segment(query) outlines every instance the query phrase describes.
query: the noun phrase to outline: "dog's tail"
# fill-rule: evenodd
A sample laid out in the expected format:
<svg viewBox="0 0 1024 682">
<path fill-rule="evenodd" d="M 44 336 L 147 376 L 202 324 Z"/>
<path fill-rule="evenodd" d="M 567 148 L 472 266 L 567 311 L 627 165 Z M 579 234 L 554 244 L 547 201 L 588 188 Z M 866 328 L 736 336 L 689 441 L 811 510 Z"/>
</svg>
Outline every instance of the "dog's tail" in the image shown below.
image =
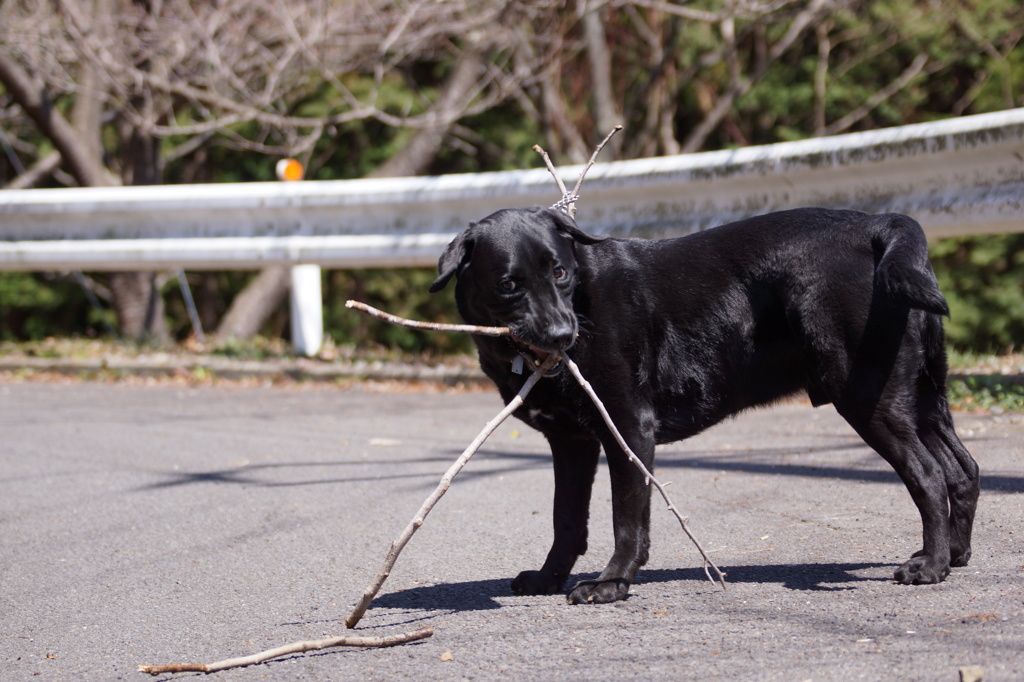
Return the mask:
<svg viewBox="0 0 1024 682">
<path fill-rule="evenodd" d="M 934 274 L 928 261 L 927 241 L 920 225 L 910 217 L 899 214 L 878 215 L 873 238 L 877 251 L 882 252 L 875 271 L 875 288 L 895 302 L 944 316 L 949 316 L 949 307 L 939 288 Z"/>
</svg>

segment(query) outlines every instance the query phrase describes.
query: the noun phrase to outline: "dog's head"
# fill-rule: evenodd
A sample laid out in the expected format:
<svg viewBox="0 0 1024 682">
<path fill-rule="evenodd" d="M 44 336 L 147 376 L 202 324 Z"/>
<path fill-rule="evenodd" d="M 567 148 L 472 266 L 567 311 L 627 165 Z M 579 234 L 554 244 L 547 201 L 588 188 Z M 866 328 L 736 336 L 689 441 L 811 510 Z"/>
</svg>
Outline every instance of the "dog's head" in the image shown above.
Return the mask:
<svg viewBox="0 0 1024 682">
<path fill-rule="evenodd" d="M 515 342 L 542 358 L 549 353 L 568 349 L 576 338 L 578 324 L 572 305 L 572 295 L 578 281 L 576 244 L 595 244 L 601 239 L 586 234 L 564 213 L 552 209 L 535 208 L 501 210 L 472 225 L 451 242 L 440 258 L 438 267 L 439 275 L 430 288 L 431 293 L 441 291 L 453 276 L 457 278 L 455 298 L 464 321 L 472 324 L 509 327 Z"/>
</svg>

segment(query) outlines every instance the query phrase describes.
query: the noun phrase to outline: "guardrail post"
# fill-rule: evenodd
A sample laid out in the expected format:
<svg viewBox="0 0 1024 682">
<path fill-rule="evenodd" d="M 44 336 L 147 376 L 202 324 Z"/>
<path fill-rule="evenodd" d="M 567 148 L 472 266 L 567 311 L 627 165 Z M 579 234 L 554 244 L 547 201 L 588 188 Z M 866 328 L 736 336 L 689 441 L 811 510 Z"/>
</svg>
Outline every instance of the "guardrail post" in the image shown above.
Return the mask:
<svg viewBox="0 0 1024 682">
<path fill-rule="evenodd" d="M 300 265 L 291 267 L 291 278 L 290 301 L 292 343 L 296 352 L 310 357 L 318 354 L 323 342 L 323 309 L 321 283 L 321 267 L 316 265 Z"/>
</svg>

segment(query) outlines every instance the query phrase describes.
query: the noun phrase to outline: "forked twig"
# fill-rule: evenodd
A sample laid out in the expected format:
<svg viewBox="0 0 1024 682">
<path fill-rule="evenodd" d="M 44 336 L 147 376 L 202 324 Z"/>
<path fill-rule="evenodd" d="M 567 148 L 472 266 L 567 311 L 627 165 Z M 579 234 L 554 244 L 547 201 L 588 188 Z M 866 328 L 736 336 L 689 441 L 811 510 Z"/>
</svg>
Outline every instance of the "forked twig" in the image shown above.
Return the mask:
<svg viewBox="0 0 1024 682">
<path fill-rule="evenodd" d="M 542 148 L 539 144 L 535 144 L 532 149 L 536 152 L 540 154 L 548 170 L 553 177 L 559 189 L 564 197 L 569 193 L 553 164 L 547 151 Z"/>
<path fill-rule="evenodd" d="M 526 396 L 544 374 L 549 369 L 558 361 L 557 354 L 551 354 L 528 378 L 518 393 L 483 429 L 445 473 L 435 490 L 427 498 L 403 532 L 393 543 L 378 574 L 366 589 L 358 603 L 345 621 L 346 626 L 351 629 L 356 626 L 388 577 L 400 553 L 414 534 L 422 525 L 426 516 L 449 488 L 452 481 L 483 443 L 499 425 L 524 403 Z"/>
<path fill-rule="evenodd" d="M 154 676 L 167 673 L 188 672 L 199 672 L 208 673 L 258 664 L 285 655 L 342 646 L 377 647 L 387 647 L 412 642 L 432 636 L 433 632 L 432 628 L 424 628 L 398 635 L 374 637 L 342 636 L 324 639 L 297 642 L 243 657 L 234 658 L 207 664 L 195 664 L 179 663 L 163 665 L 139 665 L 138 670 Z"/>
<path fill-rule="evenodd" d="M 547 151 L 539 145 L 534 145 L 532 149 L 541 155 L 549 172 L 553 177 L 563 197 L 551 208 L 560 208 L 566 211 L 570 217 L 575 218 L 576 210 L 575 202 L 579 199 L 579 192 L 585 177 L 590 168 L 595 164 L 598 156 L 606 144 L 618 131 L 622 130 L 623 125 L 616 125 L 596 147 L 587 164 L 582 171 L 572 191 L 569 192 L 556 170 Z"/>
</svg>

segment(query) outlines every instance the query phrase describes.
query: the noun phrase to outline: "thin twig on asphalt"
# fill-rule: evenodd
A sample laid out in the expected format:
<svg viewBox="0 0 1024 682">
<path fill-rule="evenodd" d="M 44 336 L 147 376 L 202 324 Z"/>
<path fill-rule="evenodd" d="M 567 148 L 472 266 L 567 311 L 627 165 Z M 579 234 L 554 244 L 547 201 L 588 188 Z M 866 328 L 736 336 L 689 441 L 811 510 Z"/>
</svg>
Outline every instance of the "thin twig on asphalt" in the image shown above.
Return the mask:
<svg viewBox="0 0 1024 682">
<path fill-rule="evenodd" d="M 408 643 L 433 636 L 432 628 L 424 628 L 402 634 L 376 637 L 342 636 L 317 640 L 300 641 L 247 656 L 229 659 L 207 664 L 178 663 L 162 665 L 139 665 L 138 670 L 154 676 L 167 673 L 188 672 L 199 672 L 208 673 L 258 664 L 285 655 L 342 646 L 373 647 L 388 647 Z"/>
</svg>

